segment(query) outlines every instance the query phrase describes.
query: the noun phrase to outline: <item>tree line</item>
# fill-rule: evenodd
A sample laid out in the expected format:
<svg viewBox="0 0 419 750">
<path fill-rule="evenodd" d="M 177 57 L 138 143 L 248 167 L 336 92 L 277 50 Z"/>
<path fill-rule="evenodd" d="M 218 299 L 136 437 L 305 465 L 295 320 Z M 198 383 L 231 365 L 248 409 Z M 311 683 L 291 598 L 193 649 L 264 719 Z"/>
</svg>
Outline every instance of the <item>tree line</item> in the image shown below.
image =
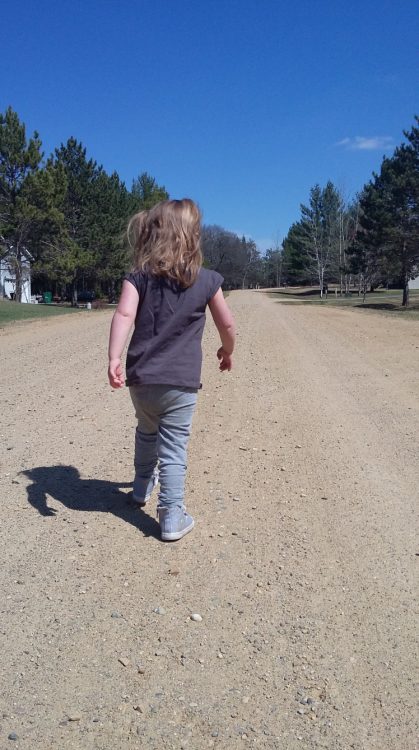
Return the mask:
<svg viewBox="0 0 419 750">
<path fill-rule="evenodd" d="M 291 284 L 318 284 L 321 295 L 329 282 L 337 284 L 341 293 L 347 293 L 355 283 L 364 296 L 367 290 L 380 286 L 394 285 L 403 289 L 403 307 L 409 304 L 409 280 L 419 275 L 419 120 L 416 116 L 415 124 L 410 131 L 404 131 L 406 142 L 397 147 L 392 156 L 384 157 L 379 174 L 375 173 L 354 200 L 346 201 L 341 192 L 329 181 L 323 189 L 318 184 L 311 188 L 308 205 L 301 205 L 301 218 L 291 226 L 283 242 L 278 258 L 283 282 Z"/>
<path fill-rule="evenodd" d="M 419 275 L 419 119 L 415 116 L 415 123 L 410 131 L 404 131 L 406 142 L 397 147 L 392 155 L 384 158 L 380 169 L 352 200 L 346 198 L 341 191 L 330 181 L 323 187 L 317 184 L 310 191 L 308 202 L 300 205 L 300 218 L 290 228 L 282 243 L 277 242 L 262 255 L 253 241 L 238 237 L 219 227 L 204 227 L 204 256 L 211 267 L 217 269 L 224 275 L 227 287 L 279 287 L 285 285 L 307 285 L 318 286 L 321 297 L 332 283 L 340 294 L 348 294 L 355 288 L 365 297 L 366 292 L 380 286 L 393 286 L 404 289 L 402 303 L 405 307 L 409 302 L 409 280 Z"/>
<path fill-rule="evenodd" d="M 15 300 L 20 300 L 28 257 L 31 264 L 32 292 L 50 290 L 60 298 L 69 299 L 76 305 L 79 291 L 93 290 L 97 297 L 105 296 L 112 301 L 117 298 L 123 277 L 130 265 L 130 253 L 125 234 L 128 219 L 137 211 L 150 208 L 158 202 L 169 198 L 169 192 L 146 172 L 140 173 L 129 190 L 116 172 L 108 174 L 101 165 L 87 155 L 85 146 L 72 136 L 45 159 L 42 150 L 42 143 L 37 131 L 28 139 L 25 125 L 10 106 L 0 117 L 0 259 L 5 257 L 16 284 Z M 255 261 L 261 257 L 253 241 L 241 238 L 219 227 L 203 227 L 202 242 L 206 265 L 223 273 L 228 289 L 253 283 Z"/>
<path fill-rule="evenodd" d="M 300 218 L 290 228 L 285 238 L 262 254 L 253 241 L 242 238 L 220 227 L 204 227 L 203 244 L 206 261 L 210 267 L 220 271 L 225 278 L 227 288 L 252 287 L 279 287 L 285 285 L 307 285 L 318 286 L 321 297 L 332 283 L 340 294 L 349 294 L 354 288 L 365 297 L 366 292 L 380 286 L 403 288 L 402 305 L 409 304 L 409 280 L 419 275 L 419 121 L 416 116 L 412 130 L 404 132 L 406 142 L 397 147 L 392 155 L 384 158 L 380 169 L 352 200 L 346 198 L 341 191 L 330 181 L 323 187 L 316 185 L 311 189 L 307 203 L 300 206 Z"/>
<path fill-rule="evenodd" d="M 93 159 L 88 156 L 82 143 L 71 137 L 45 159 L 38 132 L 27 138 L 25 125 L 10 106 L 0 117 L 0 259 L 6 255 L 16 281 L 16 299 L 20 299 L 26 261 L 30 257 L 33 292 L 51 290 L 61 298 L 70 298 L 76 304 L 78 291 L 90 289 L 112 301 L 117 297 L 123 276 L 130 265 L 130 254 L 125 235 L 127 220 L 134 213 L 169 197 L 168 191 L 146 172 L 140 173 L 129 190 L 116 172 L 109 174 Z M 419 120 L 415 117 L 415 125 L 405 134 L 406 142 L 395 149 L 394 154 L 383 159 L 380 170 L 353 200 L 348 200 L 330 180 L 323 188 L 318 185 L 312 187 L 307 204 L 301 204 L 300 219 L 291 226 L 284 240 L 262 254 L 254 241 L 215 225 L 203 227 L 202 242 L 205 266 L 218 270 L 225 278 L 225 288 L 276 287 L 283 285 L 318 285 L 321 295 L 330 283 L 336 284 L 343 295 L 356 284 L 360 292 L 385 284 L 402 285 L 403 305 L 408 305 L 408 281 L 419 273 L 418 202 L 419 184 Z"/>
<path fill-rule="evenodd" d="M 105 294 L 111 299 L 115 298 L 117 288 L 129 262 L 124 230 L 128 217 L 142 208 L 147 208 L 168 197 L 167 190 L 146 173 L 140 174 L 133 182 L 129 191 L 116 172 L 109 174 L 93 159 L 88 157 L 82 144 L 72 137 L 59 147 L 45 160 L 38 132 L 27 138 L 25 126 L 10 106 L 4 115 L 0 115 L 0 257 L 6 257 L 16 280 L 16 299 L 20 300 L 24 269 L 29 255 L 31 262 L 32 288 L 36 290 L 51 289 L 61 297 L 69 296 L 76 303 L 79 289 L 94 289 L 99 296 Z"/>
</svg>

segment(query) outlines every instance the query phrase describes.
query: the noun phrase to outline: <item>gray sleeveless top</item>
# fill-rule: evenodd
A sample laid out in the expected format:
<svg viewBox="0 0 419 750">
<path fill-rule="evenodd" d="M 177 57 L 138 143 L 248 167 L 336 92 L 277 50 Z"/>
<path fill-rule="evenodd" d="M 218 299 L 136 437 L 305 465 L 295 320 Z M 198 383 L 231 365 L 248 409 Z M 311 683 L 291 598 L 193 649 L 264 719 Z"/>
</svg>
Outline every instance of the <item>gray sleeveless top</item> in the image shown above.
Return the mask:
<svg viewBox="0 0 419 750">
<path fill-rule="evenodd" d="M 201 268 L 194 284 L 184 290 L 164 277 L 155 277 L 143 272 L 130 273 L 125 278 L 136 287 L 139 295 L 139 301 L 134 330 L 128 349 L 126 367 L 126 382 L 128 386 L 140 384 L 162 384 L 183 387 L 200 388 L 202 357 L 201 341 L 205 324 L 205 312 L 208 303 L 220 287 L 224 278 L 217 272 Z"/>
</svg>

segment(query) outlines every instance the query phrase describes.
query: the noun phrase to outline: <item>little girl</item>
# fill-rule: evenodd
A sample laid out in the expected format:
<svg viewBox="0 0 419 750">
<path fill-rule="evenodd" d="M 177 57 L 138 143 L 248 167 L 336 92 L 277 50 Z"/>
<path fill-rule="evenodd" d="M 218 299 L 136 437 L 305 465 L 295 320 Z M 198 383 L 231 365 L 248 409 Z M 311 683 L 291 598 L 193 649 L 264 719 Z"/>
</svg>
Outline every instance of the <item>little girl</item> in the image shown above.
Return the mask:
<svg viewBox="0 0 419 750">
<path fill-rule="evenodd" d="M 132 324 L 135 328 L 127 352 L 126 379 L 138 421 L 135 439 L 135 475 L 132 498 L 142 507 L 146 504 L 155 485 L 161 483 L 157 510 L 162 539 L 166 541 L 178 540 L 193 529 L 194 521 L 184 507 L 184 487 L 187 464 L 187 449 L 200 381 L 202 358 L 201 341 L 205 323 L 205 313 L 207 304 L 220 335 L 222 347 L 217 352 L 221 371 L 231 370 L 235 336 L 234 321 L 221 290 L 223 279 L 219 273 L 202 268 L 202 255 L 200 245 L 201 216 L 198 207 L 191 199 L 164 201 L 150 210 L 137 213 L 128 224 L 128 235 L 134 251 L 134 271 L 125 277 L 119 303 L 113 318 L 110 333 L 108 378 L 113 389 L 124 386 L 124 377 L 120 359 Z"/>
</svg>

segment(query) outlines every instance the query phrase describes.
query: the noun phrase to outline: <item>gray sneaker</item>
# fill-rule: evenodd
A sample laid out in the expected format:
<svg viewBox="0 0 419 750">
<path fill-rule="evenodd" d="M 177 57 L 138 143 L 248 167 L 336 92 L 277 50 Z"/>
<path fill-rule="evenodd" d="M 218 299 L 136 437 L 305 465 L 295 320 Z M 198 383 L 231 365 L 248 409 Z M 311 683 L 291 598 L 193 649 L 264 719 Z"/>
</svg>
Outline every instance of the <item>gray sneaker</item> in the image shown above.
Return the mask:
<svg viewBox="0 0 419 750">
<path fill-rule="evenodd" d="M 194 520 L 186 511 L 185 507 L 174 506 L 172 507 L 158 506 L 157 511 L 158 518 L 161 529 L 161 538 L 165 541 L 175 541 L 180 539 L 193 529 L 194 525 Z"/>
<path fill-rule="evenodd" d="M 133 491 L 133 500 L 139 507 L 143 507 L 147 504 L 150 499 L 152 493 L 159 481 L 159 472 L 157 466 L 153 472 L 152 478 L 153 484 L 150 492 L 146 495 L 144 499 L 139 497 L 136 493 L 136 482 L 134 478 Z"/>
</svg>

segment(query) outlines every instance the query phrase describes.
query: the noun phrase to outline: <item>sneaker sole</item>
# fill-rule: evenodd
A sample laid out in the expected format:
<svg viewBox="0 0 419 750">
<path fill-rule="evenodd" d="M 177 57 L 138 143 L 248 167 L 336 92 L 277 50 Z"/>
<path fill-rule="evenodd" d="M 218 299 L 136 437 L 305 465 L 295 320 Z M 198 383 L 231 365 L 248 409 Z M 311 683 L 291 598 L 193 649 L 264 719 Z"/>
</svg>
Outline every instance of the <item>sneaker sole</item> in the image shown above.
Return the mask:
<svg viewBox="0 0 419 750">
<path fill-rule="evenodd" d="M 164 541 L 176 541 L 180 539 L 188 533 L 194 528 L 194 520 L 192 523 L 180 532 L 171 532 L 167 533 L 161 532 L 161 539 Z"/>
</svg>

